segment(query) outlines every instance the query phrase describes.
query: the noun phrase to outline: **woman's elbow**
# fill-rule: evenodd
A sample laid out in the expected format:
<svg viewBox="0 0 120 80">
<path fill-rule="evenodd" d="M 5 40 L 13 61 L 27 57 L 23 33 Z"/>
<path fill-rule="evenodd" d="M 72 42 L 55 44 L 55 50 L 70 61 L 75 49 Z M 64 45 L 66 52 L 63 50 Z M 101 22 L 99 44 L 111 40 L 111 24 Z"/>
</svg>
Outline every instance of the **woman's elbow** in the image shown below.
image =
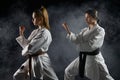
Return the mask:
<svg viewBox="0 0 120 80">
<path fill-rule="evenodd" d="M 22 52 L 22 56 L 27 56 L 28 55 L 28 51 L 27 51 L 23 49 Z"/>
</svg>

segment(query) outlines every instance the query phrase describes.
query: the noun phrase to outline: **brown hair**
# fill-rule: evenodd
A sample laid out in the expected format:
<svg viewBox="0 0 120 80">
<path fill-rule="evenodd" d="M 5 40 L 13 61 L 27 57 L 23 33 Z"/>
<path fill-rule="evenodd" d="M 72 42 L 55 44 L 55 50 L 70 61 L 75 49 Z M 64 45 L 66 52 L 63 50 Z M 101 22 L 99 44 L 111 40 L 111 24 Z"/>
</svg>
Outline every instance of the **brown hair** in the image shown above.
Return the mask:
<svg viewBox="0 0 120 80">
<path fill-rule="evenodd" d="M 48 29 L 50 29 L 49 20 L 49 18 L 48 13 L 46 8 L 42 6 L 40 9 L 41 10 L 35 10 L 34 12 L 38 17 L 42 17 L 43 19 L 43 26 Z"/>
<path fill-rule="evenodd" d="M 95 19 L 98 21 L 96 22 L 99 22 L 98 15 L 98 11 L 94 9 L 90 9 L 85 12 L 85 13 L 89 14 L 91 16 Z"/>
</svg>

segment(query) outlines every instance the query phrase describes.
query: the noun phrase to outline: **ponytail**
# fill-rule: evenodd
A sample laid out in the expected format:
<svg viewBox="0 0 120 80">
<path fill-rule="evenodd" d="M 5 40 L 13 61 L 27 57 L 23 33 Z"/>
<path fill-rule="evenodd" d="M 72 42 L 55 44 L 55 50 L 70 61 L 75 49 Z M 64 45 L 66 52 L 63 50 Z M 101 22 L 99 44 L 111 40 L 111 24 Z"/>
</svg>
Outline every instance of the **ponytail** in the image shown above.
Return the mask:
<svg viewBox="0 0 120 80">
<path fill-rule="evenodd" d="M 42 12 L 43 18 L 43 26 L 47 28 L 49 30 L 50 30 L 49 19 L 49 18 L 48 14 L 47 9 L 42 6 L 40 10 Z"/>
</svg>

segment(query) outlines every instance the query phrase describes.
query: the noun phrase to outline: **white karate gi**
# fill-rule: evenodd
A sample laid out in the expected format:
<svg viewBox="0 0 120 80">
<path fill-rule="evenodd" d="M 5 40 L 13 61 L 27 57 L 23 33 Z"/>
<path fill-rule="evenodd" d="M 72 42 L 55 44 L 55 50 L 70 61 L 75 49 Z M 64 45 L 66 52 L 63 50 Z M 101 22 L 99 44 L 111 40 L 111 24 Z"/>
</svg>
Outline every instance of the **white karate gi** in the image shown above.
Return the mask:
<svg viewBox="0 0 120 80">
<path fill-rule="evenodd" d="M 34 54 L 38 51 L 41 50 L 45 52 L 47 52 L 50 44 L 52 42 L 52 38 L 50 33 L 49 30 L 48 30 L 45 28 L 39 28 L 34 30 L 33 30 L 31 34 L 28 38 L 29 39 L 25 39 L 25 37 L 24 36 L 20 36 L 16 38 L 17 42 L 20 44 L 23 49 L 22 51 L 22 55 L 25 56 L 29 54 Z M 43 80 L 44 75 L 48 80 L 58 80 L 58 79 L 51 65 L 50 59 L 47 53 L 44 54 L 40 55 L 39 55 L 35 57 L 32 57 L 32 76 L 38 79 Z M 29 66 L 29 60 L 26 60 L 22 65 L 15 73 L 13 76 L 14 79 L 17 80 L 29 80 L 28 74 Z M 29 48 L 29 46 L 30 45 L 33 47 Z"/>
<path fill-rule="evenodd" d="M 85 28 L 78 34 L 77 35 L 71 32 L 70 36 L 68 33 L 67 38 L 73 42 L 77 45 L 77 49 L 80 51 L 85 52 L 90 52 L 96 50 L 97 48 L 101 48 L 103 44 L 105 33 L 104 29 L 97 24 L 98 25 L 95 25 L 92 29 L 86 28 Z M 94 56 L 87 55 L 86 59 L 85 72 L 85 76 L 89 78 L 91 80 L 114 80 L 110 75 L 106 65 L 103 57 L 101 53 L 102 52 L 98 52 L 100 53 Z M 64 80 L 75 80 L 75 76 L 79 74 L 79 57 L 77 57 L 65 70 Z"/>
</svg>

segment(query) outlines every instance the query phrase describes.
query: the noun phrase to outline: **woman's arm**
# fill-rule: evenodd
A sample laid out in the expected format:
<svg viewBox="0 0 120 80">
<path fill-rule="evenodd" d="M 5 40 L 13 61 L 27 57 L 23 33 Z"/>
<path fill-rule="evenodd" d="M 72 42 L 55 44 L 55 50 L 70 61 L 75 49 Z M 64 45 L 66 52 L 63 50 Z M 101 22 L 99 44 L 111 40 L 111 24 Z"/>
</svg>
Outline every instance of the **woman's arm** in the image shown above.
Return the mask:
<svg viewBox="0 0 120 80">
<path fill-rule="evenodd" d="M 48 39 L 48 34 L 50 34 L 46 31 L 41 32 L 43 33 L 37 35 L 34 39 L 32 39 L 28 45 L 28 47 L 27 45 L 25 49 L 23 49 L 22 54 L 24 56 L 29 55 L 27 54 L 31 54 L 31 55 L 36 53 L 37 51 L 41 50 L 41 49 L 46 43 Z M 50 39 L 49 41 L 51 41 Z"/>
<path fill-rule="evenodd" d="M 65 30 L 67 33 L 67 38 L 71 41 L 76 44 L 79 44 L 81 40 L 81 35 L 82 31 L 78 34 L 76 34 L 70 31 L 70 30 L 67 24 L 65 23 L 62 24 L 62 25 Z"/>
<path fill-rule="evenodd" d="M 70 34 L 71 32 L 67 24 L 65 23 L 62 24 L 63 27 L 70 36 Z"/>
<path fill-rule="evenodd" d="M 25 26 L 24 28 L 24 26 L 20 26 L 19 29 L 19 34 L 20 36 L 16 38 L 17 41 L 23 49 L 24 47 L 25 49 L 25 45 L 26 47 L 29 41 L 24 37 Z"/>
</svg>

